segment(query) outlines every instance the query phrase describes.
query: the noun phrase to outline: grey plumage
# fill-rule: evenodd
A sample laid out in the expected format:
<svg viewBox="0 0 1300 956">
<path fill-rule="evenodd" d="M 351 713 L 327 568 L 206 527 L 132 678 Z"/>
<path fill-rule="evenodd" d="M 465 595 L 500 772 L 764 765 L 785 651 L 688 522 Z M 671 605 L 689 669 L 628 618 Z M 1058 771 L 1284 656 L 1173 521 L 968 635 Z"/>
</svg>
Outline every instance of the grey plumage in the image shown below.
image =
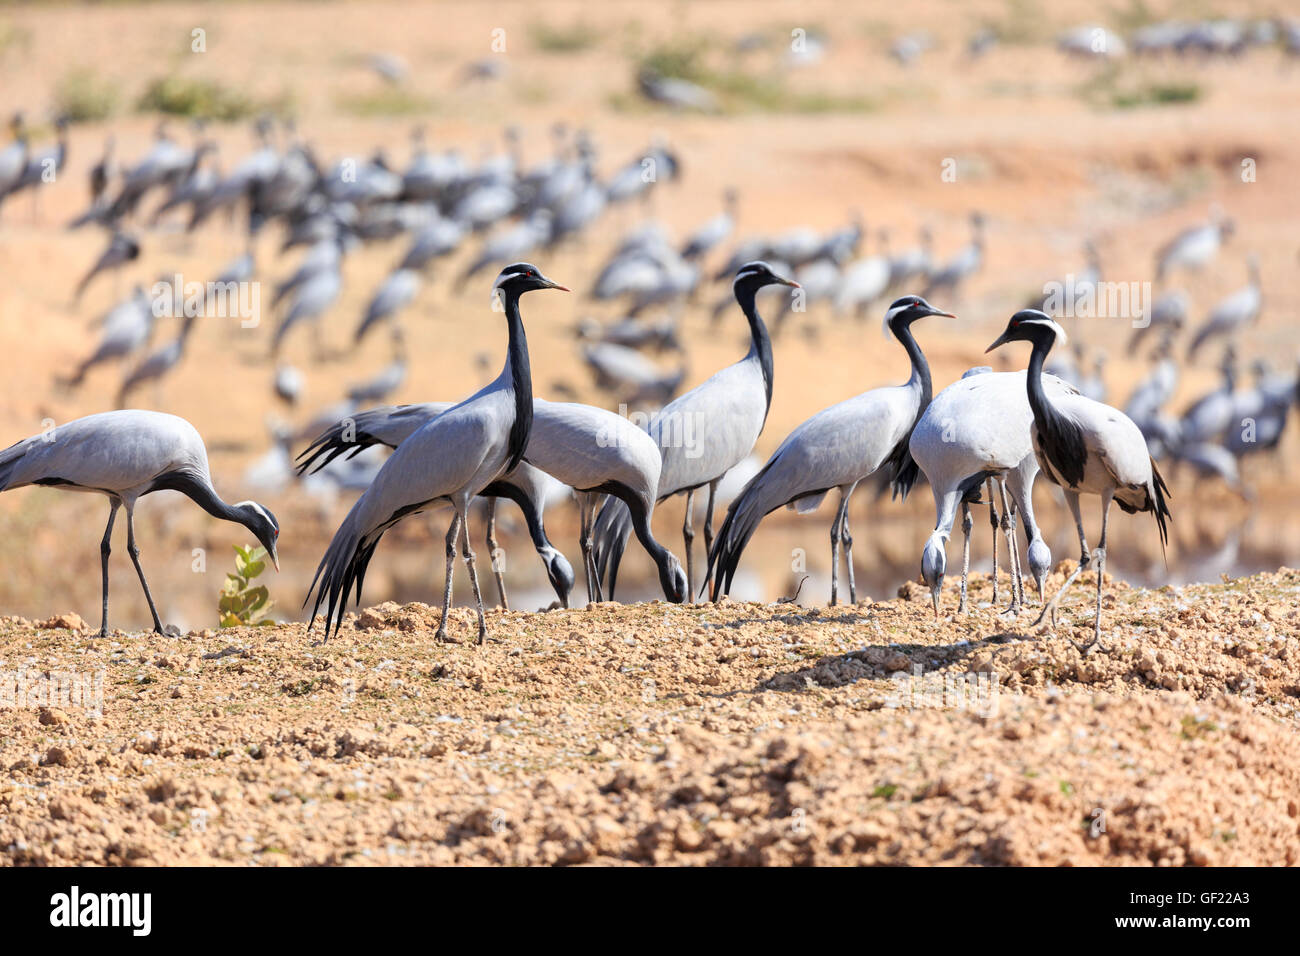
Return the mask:
<svg viewBox="0 0 1300 956">
<path fill-rule="evenodd" d="M 143 574 L 132 519 L 138 498 L 163 489 L 182 492 L 215 517 L 240 523 L 255 535 L 278 568 L 277 545 L 279 526 L 271 512 L 253 501 L 227 505 L 212 488 L 204 442 L 192 425 L 176 416 L 151 411 L 129 410 L 99 413 L 79 419 L 16 443 L 0 453 L 0 492 L 32 484 L 106 495 L 110 503 L 110 516 L 101 544 L 102 598 L 101 638 L 107 636 L 108 604 L 108 562 L 112 529 L 119 506 L 126 510 L 129 553 L 142 586 L 157 633 L 164 629 Z"/>
<path fill-rule="evenodd" d="M 797 287 L 797 283 L 776 274 L 767 263 L 756 261 L 740 267 L 733 282 L 733 293 L 749 325 L 750 347 L 746 356 L 664 407 L 645 427 L 660 449 L 663 461 L 656 498 L 660 501 L 678 493 L 686 494 L 686 516 L 683 528 L 687 578 L 694 600 L 693 556 L 693 500 L 696 489 L 708 488 L 704 529 L 706 551 L 713 543 L 713 509 L 717 485 L 727 472 L 750 453 L 765 424 L 773 389 L 773 362 L 770 337 L 754 301 L 759 290 L 770 285 Z M 619 562 L 632 524 L 630 514 L 615 501 L 602 508 L 594 532 L 596 563 L 600 579 L 608 578 L 608 595 L 614 596 Z"/>
<path fill-rule="evenodd" d="M 518 263 L 504 268 L 493 288 L 504 304 L 510 341 L 503 370 L 494 381 L 469 398 L 428 422 L 398 446 L 337 530 L 314 576 L 307 600 L 315 594 L 312 622 L 325 604 L 326 624 L 338 632 L 347 600 L 354 589 L 359 602 L 366 569 L 383 534 L 395 523 L 436 503 L 450 502 L 455 512 L 446 540 L 447 558 L 442 618 L 436 637 L 445 639 L 455 550 L 470 500 L 520 461 L 532 426 L 532 386 L 527 344 L 519 308 L 519 296 L 532 289 L 562 288 L 529 263 Z M 479 619 L 478 638 L 483 643 L 487 633 L 473 550 L 466 530 L 461 551 L 474 588 Z"/>
<path fill-rule="evenodd" d="M 709 552 L 709 571 L 713 581 L 712 598 L 729 591 L 742 553 L 762 518 L 783 505 L 805 514 L 817 508 L 831 490 L 839 490 L 839 505 L 831 524 L 832 577 L 831 604 L 837 601 L 839 550 L 842 539 L 846 547 L 851 601 L 856 599 L 848 518 L 848 502 L 859 482 L 886 465 L 896 493 L 906 496 L 918 472 L 908 450 L 908 436 L 932 397 L 929 367 L 909 328 L 913 322 L 930 315 L 948 315 L 917 296 L 904 296 L 891 304 L 884 321 L 909 355 L 912 373 L 905 385 L 870 390 L 817 413 L 794 430 L 729 507 L 714 547 Z"/>
</svg>

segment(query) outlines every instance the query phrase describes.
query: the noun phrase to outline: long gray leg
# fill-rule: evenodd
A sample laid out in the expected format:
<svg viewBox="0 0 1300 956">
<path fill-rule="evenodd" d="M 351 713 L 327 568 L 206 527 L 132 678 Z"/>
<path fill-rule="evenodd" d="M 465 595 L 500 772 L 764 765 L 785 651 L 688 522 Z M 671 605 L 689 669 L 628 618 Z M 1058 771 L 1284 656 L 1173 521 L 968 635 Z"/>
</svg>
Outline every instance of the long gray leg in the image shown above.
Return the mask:
<svg viewBox="0 0 1300 956">
<path fill-rule="evenodd" d="M 587 586 L 588 603 L 600 600 L 600 584 L 594 559 L 592 534 L 595 514 L 595 499 L 591 494 L 581 493 L 579 497 L 580 525 L 580 543 Z"/>
<path fill-rule="evenodd" d="M 478 644 L 482 645 L 486 641 L 487 632 L 485 620 L 485 612 L 476 571 L 476 561 L 470 538 L 467 516 L 463 521 L 464 532 L 462 537 L 463 547 L 462 555 L 470 577 L 478 615 Z"/>
<path fill-rule="evenodd" d="M 995 485 L 994 480 L 991 478 L 986 481 L 986 487 L 989 498 L 989 511 L 992 534 L 993 561 L 992 582 L 992 601 L 995 605 L 999 599 L 999 584 L 998 580 L 999 566 L 999 550 L 998 543 L 999 521 L 996 509 L 994 491 Z"/>
<path fill-rule="evenodd" d="M 460 527 L 461 519 L 459 514 L 454 514 L 446 536 L 446 569 L 444 595 L 441 620 L 435 635 L 436 640 L 446 640 L 446 628 L 452 594 L 452 580 L 456 550 L 456 543 Z"/>
<path fill-rule="evenodd" d="M 711 554 L 714 537 L 713 523 L 716 491 L 718 484 L 718 479 L 709 484 L 703 533 L 706 559 L 707 579 L 703 587 L 706 593 L 712 590 L 712 570 L 706 558 Z"/>
<path fill-rule="evenodd" d="M 970 538 L 973 527 L 973 519 L 968 502 L 962 501 L 962 530 L 964 535 L 962 572 L 960 598 L 958 613 L 963 614 L 967 612 L 968 578 L 970 559 Z"/>
<path fill-rule="evenodd" d="M 128 550 L 142 586 L 152 617 L 155 631 L 160 634 L 165 633 L 142 568 L 139 561 L 139 550 L 136 544 L 133 522 L 133 505 L 128 503 L 125 507 L 126 512 L 128 532 Z"/>
<path fill-rule="evenodd" d="M 852 488 L 842 491 L 841 506 L 842 517 L 841 540 L 845 557 L 846 568 L 850 593 L 850 603 L 856 606 L 856 587 L 852 548 L 853 541 L 850 530 L 848 509 Z"/>
<path fill-rule="evenodd" d="M 1015 521 L 1005 481 L 999 480 L 998 485 L 1003 506 L 1001 525 L 1007 540 L 1009 556 L 1009 572 L 1011 576 L 1011 603 L 1007 611 L 1014 615 L 1019 613 L 1023 600 L 1018 549 L 1015 536 Z"/>
<path fill-rule="evenodd" d="M 845 501 L 841 498 L 840 504 L 833 519 L 830 531 L 832 565 L 830 606 L 836 606 L 838 598 L 838 578 L 842 521 Z"/>
<path fill-rule="evenodd" d="M 683 535 L 685 551 L 686 571 L 688 582 L 688 603 L 695 603 L 695 593 L 694 586 L 692 545 L 694 537 L 693 518 L 694 489 L 686 492 L 685 514 L 683 528 Z"/>
<path fill-rule="evenodd" d="M 102 590 L 102 611 L 100 637 L 103 638 L 107 637 L 109 579 L 108 566 L 111 536 L 116 516 L 120 503 L 115 499 L 110 499 L 110 513 L 105 532 L 101 542 Z"/>
<path fill-rule="evenodd" d="M 1094 554 L 1096 562 L 1097 588 L 1097 598 L 1094 639 L 1090 648 L 1101 648 L 1101 621 L 1107 534 L 1108 514 L 1114 492 L 1108 491 L 1102 495 L 1102 521 L 1099 544 Z"/>
<path fill-rule="evenodd" d="M 1081 517 L 1078 494 L 1070 491 L 1064 491 L 1066 501 L 1074 517 L 1079 538 L 1081 551 L 1080 563 L 1053 597 L 1043 608 L 1039 616 L 1033 623 L 1034 628 L 1041 625 L 1050 612 L 1052 626 L 1056 624 L 1056 608 L 1061 598 L 1069 587 L 1078 576 L 1090 564 L 1090 556 L 1087 545 Z"/>
<path fill-rule="evenodd" d="M 496 534 L 496 512 L 498 499 L 490 497 L 487 501 L 487 519 L 486 542 L 489 549 L 492 570 L 495 578 L 501 606 L 507 612 L 509 608 L 504 579 L 504 574 L 498 557 L 501 553 L 499 544 Z"/>
</svg>

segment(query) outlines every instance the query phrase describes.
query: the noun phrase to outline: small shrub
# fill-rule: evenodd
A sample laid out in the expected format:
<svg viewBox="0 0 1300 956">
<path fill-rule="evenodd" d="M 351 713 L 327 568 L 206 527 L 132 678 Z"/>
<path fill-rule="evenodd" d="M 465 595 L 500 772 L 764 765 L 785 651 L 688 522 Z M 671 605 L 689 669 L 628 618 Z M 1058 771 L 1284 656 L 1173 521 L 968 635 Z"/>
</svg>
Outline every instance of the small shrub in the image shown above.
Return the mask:
<svg viewBox="0 0 1300 956">
<path fill-rule="evenodd" d="M 248 548 L 236 546 L 236 573 L 228 573 L 220 595 L 218 607 L 221 627 L 258 626 L 276 624 L 268 615 L 272 606 L 266 586 L 251 583 L 265 570 L 267 552 L 263 547 Z"/>
<path fill-rule="evenodd" d="M 337 106 L 343 111 L 362 117 L 405 116 L 421 115 L 433 112 L 434 104 L 432 99 L 399 87 L 393 87 L 355 95 L 341 95 L 336 99 Z"/>
<path fill-rule="evenodd" d="M 577 53 L 594 46 L 598 37 L 596 31 L 585 23 L 577 23 L 568 27 L 553 26 L 543 23 L 533 25 L 530 31 L 534 44 L 543 52 L 558 54 Z"/>
<path fill-rule="evenodd" d="M 71 123 L 100 121 L 106 119 L 116 111 L 118 95 L 116 86 L 84 69 L 78 69 L 64 76 L 54 91 L 54 103 L 55 113 L 65 116 Z"/>
<path fill-rule="evenodd" d="M 256 106 L 250 97 L 229 88 L 217 81 L 201 79 L 189 79 L 173 75 L 158 78 L 151 82 L 140 97 L 138 107 L 141 111 L 227 122 L 241 119 L 256 113 Z"/>
</svg>

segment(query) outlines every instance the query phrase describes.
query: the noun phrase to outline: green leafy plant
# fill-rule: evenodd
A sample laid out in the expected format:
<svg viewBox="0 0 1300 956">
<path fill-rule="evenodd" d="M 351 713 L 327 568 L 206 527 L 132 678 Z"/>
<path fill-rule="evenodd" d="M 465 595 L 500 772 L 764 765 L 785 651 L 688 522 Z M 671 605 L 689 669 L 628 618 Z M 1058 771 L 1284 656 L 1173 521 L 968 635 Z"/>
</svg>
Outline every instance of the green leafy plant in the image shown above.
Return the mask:
<svg viewBox="0 0 1300 956">
<path fill-rule="evenodd" d="M 252 583 L 266 568 L 266 550 L 260 546 L 249 548 L 235 546 L 236 556 L 236 573 L 228 573 L 219 598 L 220 627 L 256 626 L 271 625 L 277 623 L 268 616 L 274 602 L 270 601 L 267 586 Z"/>
<path fill-rule="evenodd" d="M 593 46 L 598 38 L 597 32 L 586 23 L 579 22 L 568 26 L 555 26 L 544 23 L 535 24 L 530 30 L 533 41 L 542 52 L 561 54 L 581 52 Z"/>
<path fill-rule="evenodd" d="M 172 75 L 158 78 L 151 82 L 139 98 L 137 108 L 142 111 L 228 122 L 244 118 L 256 112 L 258 107 L 249 97 L 216 81 L 200 79 L 189 79 Z"/>
<path fill-rule="evenodd" d="M 116 86 L 87 70 L 77 69 L 64 76 L 56 88 L 54 95 L 55 112 L 65 116 L 72 123 L 104 120 L 115 113 L 118 93 Z"/>
</svg>

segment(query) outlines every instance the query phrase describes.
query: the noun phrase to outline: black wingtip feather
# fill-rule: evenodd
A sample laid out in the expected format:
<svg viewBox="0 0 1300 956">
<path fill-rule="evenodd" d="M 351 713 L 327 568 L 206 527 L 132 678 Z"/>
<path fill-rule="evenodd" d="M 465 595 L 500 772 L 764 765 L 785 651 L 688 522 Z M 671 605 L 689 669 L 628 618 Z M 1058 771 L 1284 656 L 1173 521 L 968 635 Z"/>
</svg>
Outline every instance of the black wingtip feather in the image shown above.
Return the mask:
<svg viewBox="0 0 1300 956">
<path fill-rule="evenodd" d="M 1162 548 L 1162 556 L 1167 567 L 1168 522 L 1172 517 L 1166 501 L 1172 497 L 1168 488 L 1153 459 L 1151 463 L 1153 480 L 1152 487 L 1154 500 L 1152 506 L 1160 533 Z"/>
</svg>

